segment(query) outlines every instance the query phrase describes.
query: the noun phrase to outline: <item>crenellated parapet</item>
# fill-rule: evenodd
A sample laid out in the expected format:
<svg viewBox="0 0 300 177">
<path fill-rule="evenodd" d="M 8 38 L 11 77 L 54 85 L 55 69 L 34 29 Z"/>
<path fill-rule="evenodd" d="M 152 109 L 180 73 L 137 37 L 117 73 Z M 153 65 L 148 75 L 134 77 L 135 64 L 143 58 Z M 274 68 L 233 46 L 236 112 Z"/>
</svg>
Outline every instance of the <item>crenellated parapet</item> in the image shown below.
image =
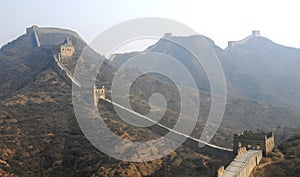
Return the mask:
<svg viewBox="0 0 300 177">
<path fill-rule="evenodd" d="M 247 151 L 243 150 L 243 152 L 235 157 L 233 161 L 224 169 L 224 167 L 222 166 L 218 169 L 217 173 L 217 177 L 247 177 L 251 176 L 252 170 L 257 166 L 258 166 L 262 158 L 262 151 L 260 150 L 251 150 Z"/>
<path fill-rule="evenodd" d="M 238 153 L 238 149 L 242 148 L 240 147 L 244 147 L 248 150 L 250 149 L 257 150 L 262 150 L 262 151 L 265 157 L 266 155 L 272 151 L 275 145 L 274 142 L 274 134 L 271 132 L 258 132 L 246 131 L 242 131 L 242 132 L 235 134 L 234 133 L 233 145 L 233 149 L 236 155 Z"/>
<path fill-rule="evenodd" d="M 257 139 L 255 140 L 259 139 L 264 140 L 273 136 L 274 136 L 273 133 L 274 132 L 263 132 L 265 131 L 260 132 L 256 132 L 244 130 L 245 131 L 239 132 L 241 133 L 234 134 L 234 138 L 250 139 Z"/>
</svg>

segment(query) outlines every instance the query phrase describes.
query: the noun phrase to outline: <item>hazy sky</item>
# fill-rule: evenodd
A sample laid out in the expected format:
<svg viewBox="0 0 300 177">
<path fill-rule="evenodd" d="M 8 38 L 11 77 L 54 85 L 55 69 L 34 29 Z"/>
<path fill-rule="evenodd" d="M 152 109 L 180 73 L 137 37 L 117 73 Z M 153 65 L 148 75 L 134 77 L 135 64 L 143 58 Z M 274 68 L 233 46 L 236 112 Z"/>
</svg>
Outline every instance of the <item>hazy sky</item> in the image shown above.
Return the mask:
<svg viewBox="0 0 300 177">
<path fill-rule="evenodd" d="M 300 48 L 300 27 L 299 23 L 300 13 L 300 7 L 297 1 L 288 0 L 282 1 L 270 0 L 207 0 L 203 1 L 199 0 L 100 0 L 91 1 L 67 0 L 11 0 L 9 1 L 2 1 L 0 6 L 1 24 L 0 47 L 9 42 L 25 32 L 25 28 L 36 24 L 40 26 L 51 26 L 68 28 L 77 31 L 88 43 L 92 40 L 100 33 L 111 26 L 120 22 L 134 18 L 145 17 L 156 17 L 169 18 L 185 24 L 202 34 L 214 40 L 216 44 L 224 48 L 227 44 L 227 40 L 238 40 L 243 38 L 250 34 L 252 30 L 260 30 L 262 35 L 269 38 L 275 42 L 288 46 Z"/>
</svg>

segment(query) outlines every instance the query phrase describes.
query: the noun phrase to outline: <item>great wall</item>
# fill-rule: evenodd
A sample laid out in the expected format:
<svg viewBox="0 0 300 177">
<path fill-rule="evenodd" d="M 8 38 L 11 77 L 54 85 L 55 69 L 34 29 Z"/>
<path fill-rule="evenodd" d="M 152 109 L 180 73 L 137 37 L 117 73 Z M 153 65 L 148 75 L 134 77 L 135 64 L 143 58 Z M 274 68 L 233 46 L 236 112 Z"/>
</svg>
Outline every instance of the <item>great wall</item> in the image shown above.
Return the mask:
<svg viewBox="0 0 300 177">
<path fill-rule="evenodd" d="M 246 177 L 250 176 L 252 171 L 254 167 L 258 166 L 262 158 L 262 151 L 260 150 L 252 150 L 246 151 L 245 149 L 245 151 L 235 157 L 233 161 L 224 169 L 224 166 L 220 167 L 217 173 L 217 177 Z"/>
<path fill-rule="evenodd" d="M 61 61 L 60 56 L 61 55 L 53 55 L 55 63 L 54 68 L 55 66 L 55 71 L 56 69 L 63 78 L 65 80 L 70 83 L 71 80 L 71 84 L 73 82 L 76 86 L 80 88 L 81 86 L 77 79 L 74 77 L 72 75 L 69 70 L 65 67 Z"/>
<path fill-rule="evenodd" d="M 250 176 L 251 172 L 259 163 L 263 155 L 267 155 L 271 151 L 274 146 L 274 137 L 273 135 L 261 133 L 262 134 L 251 134 L 251 133 L 244 137 L 240 134 L 235 135 L 234 144 L 234 148 L 232 149 L 226 148 L 208 143 L 182 133 L 156 122 L 149 118 L 114 102 L 110 100 L 105 98 L 105 88 L 99 89 L 98 90 L 95 86 L 94 91 L 94 103 L 97 107 L 99 99 L 103 100 L 140 117 L 155 124 L 157 128 L 157 131 L 166 132 L 172 132 L 178 135 L 187 138 L 186 143 L 196 148 L 199 148 L 199 143 L 207 146 L 201 148 L 206 148 L 208 153 L 211 149 L 215 149 L 219 150 L 219 153 L 235 153 L 236 156 L 230 164 L 224 169 L 224 166 L 220 167 L 216 175 L 218 177 L 246 177 Z M 39 35 L 45 33 L 60 33 L 70 35 L 81 39 L 79 35 L 75 32 L 68 30 L 61 29 L 55 28 L 40 28 L 37 26 L 33 26 L 26 29 L 27 34 L 32 35 L 34 39 L 35 43 L 37 47 L 41 47 L 42 43 L 41 43 Z M 81 86 L 79 82 L 63 64 L 61 61 L 60 55 L 54 54 L 53 57 L 54 68 L 67 83 L 71 85 L 73 83 L 80 88 Z M 253 31 L 251 36 L 249 36 L 244 39 L 240 41 L 232 41 L 228 42 L 228 48 L 244 43 L 253 37 L 258 37 L 261 33 L 258 31 Z M 252 136 L 252 140 L 249 140 L 248 136 Z"/>
<path fill-rule="evenodd" d="M 228 41 L 228 45 L 227 50 L 235 46 L 241 45 L 245 43 L 251 39 L 251 38 L 255 38 L 260 36 L 260 31 L 256 30 L 255 30 L 251 32 L 253 33 L 252 34 L 241 40 L 237 41 Z"/>
<path fill-rule="evenodd" d="M 27 34 L 31 34 L 33 36 L 34 40 L 35 43 L 37 47 L 41 47 L 41 42 L 39 36 L 40 34 L 47 33 L 61 33 L 66 34 L 77 37 L 77 38 L 81 39 L 79 35 L 76 33 L 69 30 L 67 30 L 56 28 L 40 28 L 37 26 L 32 26 L 31 28 L 27 28 L 26 31 Z M 57 54 L 59 53 L 54 53 L 53 55 L 54 61 L 53 59 L 54 64 L 54 68 L 66 82 L 72 85 L 72 81 L 76 86 L 81 87 L 80 83 L 77 80 L 69 71 L 64 65 L 61 61 L 61 55 Z"/>
</svg>

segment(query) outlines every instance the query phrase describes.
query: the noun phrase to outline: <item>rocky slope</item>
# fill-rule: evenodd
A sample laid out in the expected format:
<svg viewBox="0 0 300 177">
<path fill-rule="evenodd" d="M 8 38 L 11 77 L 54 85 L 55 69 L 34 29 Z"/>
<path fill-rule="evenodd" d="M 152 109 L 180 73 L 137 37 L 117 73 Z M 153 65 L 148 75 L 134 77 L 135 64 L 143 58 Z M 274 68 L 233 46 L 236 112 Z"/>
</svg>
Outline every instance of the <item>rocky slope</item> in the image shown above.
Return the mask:
<svg viewBox="0 0 300 177">
<path fill-rule="evenodd" d="M 35 47 L 30 35 L 24 35 L 1 49 L 0 56 L 1 66 L 1 78 L 6 78 L 1 81 L 2 96 L 0 103 L 0 137 L 0 176 L 114 176 L 167 176 L 171 174 L 176 176 L 198 176 L 200 172 L 204 176 L 214 176 L 215 171 L 221 164 L 230 162 L 231 154 L 214 155 L 194 148 L 187 145 L 182 145 L 178 150 L 163 158 L 153 161 L 142 163 L 134 163 L 119 161 L 104 154 L 91 145 L 81 132 L 73 112 L 71 96 L 71 86 L 57 73 L 53 64 L 51 44 L 43 45 L 39 48 Z M 102 115 L 103 114 L 107 124 L 117 134 L 126 138 L 134 140 L 142 140 L 146 137 L 154 138 L 159 135 L 152 132 L 151 129 L 146 129 L 131 127 L 118 119 L 110 104 L 102 103 L 99 108 Z M 99 81 L 104 82 L 109 79 L 111 72 L 108 65 L 105 74 L 99 72 Z M 72 61 L 69 61 L 70 67 L 72 67 Z M 51 34 L 53 39 L 55 35 Z"/>
<path fill-rule="evenodd" d="M 232 158 L 230 154 L 193 147 L 185 143 L 169 155 L 158 160 L 142 163 L 133 163 L 120 161 L 110 157 L 97 150 L 83 135 L 77 123 L 73 110 L 70 84 L 60 76 L 54 66 L 52 51 L 52 46 L 61 43 L 67 37 L 74 37 L 76 53 L 70 60 L 63 60 L 64 64 L 72 71 L 81 52 L 85 46 L 85 42 L 75 36 L 70 36 L 63 33 L 42 34 L 41 40 L 43 45 L 39 48 L 35 46 L 31 35 L 23 35 L 16 40 L 1 48 L 0 53 L 0 152 L 0 176 L 136 176 L 214 176 L 218 167 L 222 165 L 226 166 Z M 293 129 L 298 127 L 299 115 L 297 110 L 281 107 L 277 107 L 239 98 L 229 98 L 222 126 L 215 137 L 214 142 L 227 147 L 231 147 L 232 135 L 238 129 L 256 129 L 258 125 L 260 129 L 276 130 L 283 138 L 289 135 Z M 151 75 L 147 75 L 137 80 L 131 90 L 131 103 L 136 112 L 147 113 L 149 109 L 148 100 L 150 95 L 159 89 L 169 101 L 170 105 L 165 117 L 160 121 L 168 126 L 172 126 L 177 119 L 179 105 L 178 98 L 178 92 L 175 87 L 164 79 Z M 137 128 L 120 121 L 110 103 L 100 102 L 98 108 L 107 124 L 115 134 L 134 141 L 142 141 L 146 139 L 154 139 L 161 136 L 154 128 Z M 203 98 L 201 115 L 192 136 L 199 137 L 208 114 L 210 102 L 209 94 L 203 92 L 201 97 Z M 107 62 L 98 74 L 98 79 L 96 83 L 100 86 L 104 83 L 109 87 L 115 70 Z M 91 50 L 88 56 L 104 58 Z"/>
<path fill-rule="evenodd" d="M 278 146 L 271 155 L 271 157 L 263 159 L 259 166 L 256 168 L 253 174 L 253 177 L 270 177 L 268 176 L 284 177 L 288 176 L 291 177 L 295 177 L 299 176 L 300 170 L 300 157 L 299 153 L 300 149 L 300 134 L 297 134 L 289 138 Z"/>
</svg>

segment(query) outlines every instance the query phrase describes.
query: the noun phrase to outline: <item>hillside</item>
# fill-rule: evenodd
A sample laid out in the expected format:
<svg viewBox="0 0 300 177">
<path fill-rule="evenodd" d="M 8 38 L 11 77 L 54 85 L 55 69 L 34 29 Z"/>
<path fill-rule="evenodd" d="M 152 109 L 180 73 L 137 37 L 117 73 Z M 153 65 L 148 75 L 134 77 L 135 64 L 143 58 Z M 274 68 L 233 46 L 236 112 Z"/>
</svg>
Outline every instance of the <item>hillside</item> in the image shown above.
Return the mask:
<svg viewBox="0 0 300 177">
<path fill-rule="evenodd" d="M 232 147 L 232 138 L 233 134 L 244 129 L 256 131 L 258 130 L 271 131 L 275 132 L 276 142 L 278 143 L 295 133 L 300 124 L 299 111 L 295 109 L 284 107 L 268 105 L 263 103 L 236 97 L 228 97 L 225 111 L 221 125 L 216 134 L 212 140 L 213 143 L 222 146 L 230 148 Z M 177 120 L 179 114 L 180 104 L 179 92 L 175 85 L 170 83 L 166 78 L 157 79 L 156 75 L 150 74 L 145 74 L 137 79 L 132 85 L 130 90 L 131 96 L 131 105 L 135 111 L 145 114 L 149 113 L 149 106 L 148 101 L 150 96 L 154 93 L 160 93 L 164 95 L 168 105 L 168 109 L 163 117 L 159 122 L 169 127 L 173 127 Z M 211 101 L 210 102 L 211 97 L 209 93 L 205 92 L 200 92 L 200 115 L 192 135 L 197 138 L 201 135 L 204 125 L 207 120 L 210 109 Z"/>
<path fill-rule="evenodd" d="M 2 48 L 0 60 L 4 65 L 0 65 L 1 69 L 8 72 L 2 73 L 1 78 L 6 77 L 7 81 L 12 82 L 4 87 L 7 91 L 0 100 L 0 137 L 0 176 L 10 176 L 14 175 L 21 176 L 138 176 L 167 176 L 169 173 L 180 176 L 198 176 L 200 172 L 204 176 L 214 176 L 216 170 L 220 165 L 228 163 L 231 158 L 231 154 L 213 155 L 216 153 L 195 149 L 187 145 L 183 145 L 177 150 L 164 158 L 145 163 L 132 163 L 120 161 L 110 157 L 104 154 L 91 145 L 82 133 L 76 121 L 72 106 L 71 93 L 71 88 L 69 82 L 62 78 L 57 71 L 53 61 L 51 44 L 47 43 L 38 48 L 34 44 L 31 36 L 26 34 Z M 110 105 L 104 104 L 100 104 L 99 108 L 106 120 L 107 125 L 117 134 L 133 140 L 144 140 L 145 137 L 150 138 L 154 138 L 159 135 L 148 129 L 137 128 L 129 126 L 119 120 Z M 107 65 L 106 73 L 99 72 L 99 80 L 102 83 L 109 79 L 111 71 Z M 60 33 L 58 42 L 53 45 L 61 43 L 63 39 Z M 27 72 L 20 73 L 17 71 L 22 71 L 22 67 L 27 67 Z M 72 66 L 75 59 L 73 57 L 68 64 Z M 51 38 L 55 38 L 55 34 L 51 33 Z M 24 84 L 18 84 L 24 80 Z M 3 80 L 2 83 L 8 83 Z"/>
<path fill-rule="evenodd" d="M 279 145 L 277 149 L 273 152 L 270 158 L 263 159 L 263 160 L 260 164 L 255 170 L 253 174 L 253 177 L 270 177 L 268 176 L 284 177 L 288 176 L 291 177 L 295 177 L 299 176 L 300 170 L 300 157 L 299 153 L 300 149 L 300 134 L 296 134 L 285 141 Z"/>
<path fill-rule="evenodd" d="M 23 35 L 14 41 L 1 48 L 0 53 L 1 58 L 0 63 L 1 70 L 0 71 L 1 78 L 0 79 L 0 88 L 1 92 L 0 94 L 0 98 L 6 97 L 12 93 L 24 87 L 29 83 L 42 71 L 44 66 L 50 61 L 51 56 L 49 56 L 49 52 L 46 48 L 36 49 L 33 43 L 32 37 L 28 35 Z"/>
<path fill-rule="evenodd" d="M 187 37 L 173 36 L 170 38 L 178 44 L 162 39 L 141 53 L 154 52 L 170 55 L 174 57 L 190 71 L 198 85 L 198 89 L 202 91 L 200 95 L 201 105 L 200 117 L 193 135 L 198 138 L 207 119 L 210 106 L 210 95 L 209 91 L 210 87 L 207 77 L 203 68 L 198 65 L 194 57 L 179 45 L 188 46 L 194 50 L 200 50 L 205 44 L 204 39 L 208 42 L 218 55 L 224 70 L 227 81 L 228 96 L 224 117 L 221 126 L 212 142 L 229 147 L 231 146 L 231 136 L 234 132 L 245 129 L 254 130 L 265 130 L 274 131 L 277 143 L 281 141 L 288 136 L 293 134 L 295 129 L 300 126 L 299 111 L 297 108 L 297 94 L 286 93 L 295 100 L 287 98 L 280 93 L 292 88 L 297 91 L 296 87 L 299 82 L 293 82 L 292 85 L 283 84 L 276 76 L 284 75 L 282 82 L 289 82 L 293 78 L 298 79 L 299 72 L 294 67 L 300 62 L 296 56 L 300 53 L 298 49 L 289 48 L 276 44 L 269 40 L 263 37 L 250 37 L 246 42 L 224 50 L 214 44 L 214 42 L 205 36 L 191 36 Z M 168 95 L 166 99 L 174 100 L 170 103 L 170 107 L 175 113 L 180 108 L 177 91 L 172 82 L 164 77 L 156 75 L 147 74 L 139 78 L 139 83 L 132 86 L 132 93 L 143 99 L 146 105 L 151 93 L 155 93 L 156 89 Z M 126 61 L 131 58 L 140 54 L 139 52 L 130 52 L 132 53 L 118 54 L 114 55 L 110 58 L 114 67 L 118 68 Z M 279 67 L 286 67 L 285 71 L 278 73 Z M 169 83 L 161 85 L 157 84 L 157 80 Z M 169 120 L 164 123 L 171 125 L 175 120 Z M 266 84 L 271 85 L 272 89 L 267 89 Z M 269 95 L 272 95 L 275 99 L 271 100 Z M 294 66 L 290 65 L 292 60 L 295 64 Z M 273 56 L 273 50 L 278 53 Z M 259 87 L 259 90 L 254 90 L 255 87 Z M 204 57 L 210 56 L 204 53 Z M 286 69 L 292 66 L 290 71 Z M 247 78 L 243 77 L 247 74 Z M 186 78 L 179 78 L 184 80 Z"/>
<path fill-rule="evenodd" d="M 139 163 L 124 162 L 110 157 L 99 151 L 86 139 L 77 123 L 73 110 L 72 99 L 72 90 L 70 82 L 62 76 L 55 65 L 52 52 L 53 45 L 62 44 L 66 37 L 71 37 L 75 46 L 75 53 L 71 58 L 61 61 L 72 73 L 81 53 L 86 44 L 76 33 L 61 29 L 48 28 L 40 31 L 41 47 L 37 47 L 31 35 L 25 34 L 0 49 L 0 55 L 0 153 L 0 176 L 49 176 L 214 176 L 218 168 L 222 165 L 226 166 L 232 158 L 232 153 L 211 149 L 206 147 L 200 148 L 191 145 L 187 142 L 169 155 L 154 161 Z M 243 129 L 257 130 L 255 129 L 273 130 L 278 138 L 277 143 L 296 131 L 300 124 L 299 110 L 282 106 L 273 106 L 264 103 L 236 97 L 229 97 L 222 125 L 211 142 L 226 147 L 231 147 L 233 133 Z M 169 105 L 165 115 L 160 121 L 164 125 L 172 127 L 178 118 L 180 107 L 180 102 L 177 88 L 166 78 L 151 74 L 146 74 L 136 80 L 130 90 L 130 101 L 134 110 L 143 114 L 149 113 L 149 105 L 148 100 L 150 96 L 158 91 L 164 95 Z M 163 136 L 154 125 L 148 128 L 133 127 L 120 119 L 110 103 L 100 101 L 98 108 L 108 127 L 118 136 L 135 141 L 143 141 Z M 116 69 L 102 56 L 89 48 L 86 56 L 95 59 L 102 59 L 105 63 L 98 73 L 96 84 L 100 86 L 105 85 L 109 90 Z M 192 136 L 199 138 L 207 118 L 210 107 L 210 93 L 201 91 L 201 112 Z M 148 50 L 164 52 L 170 48 L 169 44 L 163 42 L 158 45 L 151 46 Z M 184 65 L 193 66 L 188 60 L 189 53 L 180 53 L 180 49 L 174 48 L 171 53 L 183 56 L 186 60 Z M 187 40 L 200 49 L 201 43 L 193 35 Z M 207 90 L 209 86 L 198 84 L 200 89 Z M 207 78 L 199 78 L 198 82 L 207 83 Z M 216 52 L 221 55 L 223 51 L 215 45 Z M 178 40 L 186 41 L 184 37 L 178 37 Z M 193 68 L 195 73 L 202 68 Z M 122 58 L 122 54 L 115 57 Z M 129 72 L 136 72 L 134 69 Z"/>
<path fill-rule="evenodd" d="M 110 176 L 145 176 L 153 174 L 158 176 L 172 174 L 198 176 L 200 171 L 205 176 L 213 176 L 217 168 L 222 164 L 228 162 L 230 158 L 224 154 L 221 156 L 209 156 L 202 152 L 198 152 L 188 146 L 184 145 L 170 155 L 152 162 L 142 163 L 133 163 L 123 162 L 110 157 L 100 152 L 88 142 L 78 126 L 72 110 L 70 88 L 52 69 L 47 69 L 38 76 L 36 80 L 13 97 L 2 102 L 1 111 L 1 154 L 0 173 L 10 174 L 13 173 L 19 176 Z M 108 125 L 117 134 L 133 140 L 144 140 L 144 137 L 148 138 L 158 136 L 149 130 L 131 127 L 121 122 L 116 116 L 110 105 L 105 104 L 101 104 L 100 109 Z"/>
</svg>

